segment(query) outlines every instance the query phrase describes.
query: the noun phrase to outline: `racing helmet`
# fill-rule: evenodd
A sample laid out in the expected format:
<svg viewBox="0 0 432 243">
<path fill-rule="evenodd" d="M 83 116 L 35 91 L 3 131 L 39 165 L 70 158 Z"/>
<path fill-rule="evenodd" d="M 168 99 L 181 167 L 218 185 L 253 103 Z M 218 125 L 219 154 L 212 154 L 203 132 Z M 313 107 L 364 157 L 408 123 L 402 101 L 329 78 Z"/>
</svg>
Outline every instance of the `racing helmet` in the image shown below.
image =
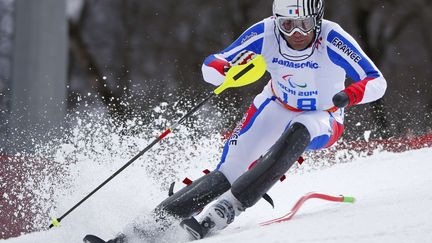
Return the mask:
<svg viewBox="0 0 432 243">
<path fill-rule="evenodd" d="M 324 13 L 324 0 L 274 0 L 273 5 L 273 14 L 276 20 L 276 24 L 279 30 L 286 35 L 290 36 L 297 31 L 305 35 L 312 31 L 319 33 L 321 29 L 321 26 Z"/>
</svg>

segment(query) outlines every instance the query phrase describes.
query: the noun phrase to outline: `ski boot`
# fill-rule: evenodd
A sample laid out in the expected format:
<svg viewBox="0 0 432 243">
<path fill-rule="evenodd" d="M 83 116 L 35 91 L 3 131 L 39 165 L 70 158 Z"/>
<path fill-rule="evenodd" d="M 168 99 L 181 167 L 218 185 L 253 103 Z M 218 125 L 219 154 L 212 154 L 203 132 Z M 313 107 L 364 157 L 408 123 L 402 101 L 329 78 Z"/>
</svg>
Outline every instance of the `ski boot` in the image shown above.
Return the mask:
<svg viewBox="0 0 432 243">
<path fill-rule="evenodd" d="M 229 191 L 224 194 L 221 197 L 215 204 L 211 205 L 209 209 L 203 214 L 201 223 L 199 222 L 193 217 L 184 220 L 179 224 L 195 239 L 201 239 L 210 233 L 213 233 L 221 230 L 227 227 L 231 223 L 233 222 L 235 217 L 245 210 L 241 203 L 234 197 L 231 191 Z"/>
</svg>

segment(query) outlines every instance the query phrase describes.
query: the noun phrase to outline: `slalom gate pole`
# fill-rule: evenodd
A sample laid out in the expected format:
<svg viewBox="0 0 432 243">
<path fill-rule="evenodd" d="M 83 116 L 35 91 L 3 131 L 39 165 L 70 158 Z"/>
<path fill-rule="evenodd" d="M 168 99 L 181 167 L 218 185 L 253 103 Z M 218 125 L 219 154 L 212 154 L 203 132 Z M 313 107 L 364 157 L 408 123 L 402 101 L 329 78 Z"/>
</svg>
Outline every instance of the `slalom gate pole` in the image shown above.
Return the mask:
<svg viewBox="0 0 432 243">
<path fill-rule="evenodd" d="M 146 147 L 142 150 L 119 169 L 77 203 L 60 217 L 58 218 L 52 218 L 49 228 L 60 226 L 60 222 L 68 215 L 99 190 L 145 153 L 174 130 L 178 126 L 198 110 L 211 99 L 229 88 L 240 87 L 253 83 L 260 79 L 264 74 L 266 70 L 266 64 L 262 55 L 257 55 L 249 62 L 245 64 L 231 67 L 227 73 L 224 83 L 212 92 L 203 100 L 194 107 L 169 128 L 167 129 L 157 137 Z"/>
<path fill-rule="evenodd" d="M 262 226 L 266 226 L 271 224 L 283 222 L 291 220 L 300 208 L 307 200 L 315 198 L 316 199 L 320 199 L 328 201 L 336 202 L 349 203 L 353 203 L 355 202 L 355 198 L 350 196 L 342 196 L 344 195 L 337 196 L 333 196 L 321 193 L 314 192 L 310 192 L 299 199 L 292 208 L 290 212 L 283 216 L 275 219 L 263 222 L 258 225 Z"/>
</svg>

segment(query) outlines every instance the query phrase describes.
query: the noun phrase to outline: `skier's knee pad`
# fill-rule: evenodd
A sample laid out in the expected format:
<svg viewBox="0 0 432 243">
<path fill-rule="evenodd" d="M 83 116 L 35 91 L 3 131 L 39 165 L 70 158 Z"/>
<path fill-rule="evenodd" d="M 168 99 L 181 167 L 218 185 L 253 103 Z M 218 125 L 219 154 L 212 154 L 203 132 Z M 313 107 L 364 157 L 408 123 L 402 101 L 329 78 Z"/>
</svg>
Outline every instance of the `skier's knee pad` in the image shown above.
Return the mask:
<svg viewBox="0 0 432 243">
<path fill-rule="evenodd" d="M 223 173 L 219 171 L 214 171 L 206 175 L 205 175 L 172 195 L 158 205 L 155 210 L 155 214 L 161 215 L 165 213 L 180 218 L 186 218 L 190 217 L 201 210 L 203 208 L 209 203 L 221 195 L 229 189 L 230 189 L 231 185 Z"/>
<path fill-rule="evenodd" d="M 244 207 L 251 207 L 277 182 L 282 175 L 284 175 L 293 164 L 301 155 L 305 150 L 309 143 L 311 138 L 307 128 L 303 124 L 295 123 L 288 129 L 282 135 L 268 151 L 265 155 L 259 158 L 256 165 L 239 177 L 233 184 L 231 189 L 234 196 L 242 203 Z"/>
</svg>

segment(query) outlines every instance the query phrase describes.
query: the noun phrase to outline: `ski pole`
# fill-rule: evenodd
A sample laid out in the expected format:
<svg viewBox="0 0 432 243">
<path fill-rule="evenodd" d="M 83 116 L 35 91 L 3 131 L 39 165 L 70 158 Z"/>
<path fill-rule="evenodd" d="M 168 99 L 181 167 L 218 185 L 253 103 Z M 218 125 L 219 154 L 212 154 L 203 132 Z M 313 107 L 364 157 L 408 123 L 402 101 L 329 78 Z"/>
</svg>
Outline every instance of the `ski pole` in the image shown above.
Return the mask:
<svg viewBox="0 0 432 243">
<path fill-rule="evenodd" d="M 68 215 L 78 207 L 100 189 L 145 153 L 156 144 L 173 131 L 176 127 L 193 114 L 212 98 L 229 88 L 239 87 L 247 85 L 257 81 L 263 76 L 266 70 L 266 64 L 262 55 L 257 55 L 248 63 L 231 67 L 227 73 L 224 83 L 212 92 L 203 100 L 194 107 L 186 114 L 152 141 L 149 145 L 142 150 L 119 169 L 77 203 L 60 217 L 58 218 L 52 218 L 49 228 L 60 226 L 60 222 Z"/>
</svg>

